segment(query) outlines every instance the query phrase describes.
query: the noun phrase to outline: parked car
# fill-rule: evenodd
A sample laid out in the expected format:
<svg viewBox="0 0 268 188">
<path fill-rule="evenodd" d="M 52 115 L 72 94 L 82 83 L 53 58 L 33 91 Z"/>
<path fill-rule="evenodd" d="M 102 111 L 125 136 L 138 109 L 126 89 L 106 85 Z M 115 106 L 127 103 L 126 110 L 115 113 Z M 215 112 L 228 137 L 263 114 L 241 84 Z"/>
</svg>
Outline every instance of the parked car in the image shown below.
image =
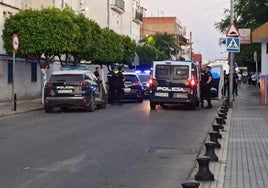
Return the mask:
<svg viewBox="0 0 268 188">
<path fill-rule="evenodd" d="M 124 94 L 122 98 L 124 100 L 136 100 L 140 103 L 144 102 L 143 101 L 143 86 L 141 82 L 137 73 L 133 72 L 123 72 L 123 74 L 125 78 L 125 83 Z"/>
<path fill-rule="evenodd" d="M 144 98 L 148 99 L 149 97 L 149 85 L 150 73 L 138 73 L 139 78 L 143 86 L 143 92 Z"/>
<path fill-rule="evenodd" d="M 97 79 L 93 73 L 89 70 L 64 70 L 62 71 L 58 71 L 54 72 L 49 80 L 46 84 L 44 88 L 44 108 L 46 113 L 53 112 L 53 109 L 58 107 L 62 109 L 62 110 L 66 110 L 70 108 L 83 108 L 90 112 L 94 111 L 96 107 L 101 108 L 105 108 L 107 103 L 107 95 L 101 83 Z"/>
</svg>

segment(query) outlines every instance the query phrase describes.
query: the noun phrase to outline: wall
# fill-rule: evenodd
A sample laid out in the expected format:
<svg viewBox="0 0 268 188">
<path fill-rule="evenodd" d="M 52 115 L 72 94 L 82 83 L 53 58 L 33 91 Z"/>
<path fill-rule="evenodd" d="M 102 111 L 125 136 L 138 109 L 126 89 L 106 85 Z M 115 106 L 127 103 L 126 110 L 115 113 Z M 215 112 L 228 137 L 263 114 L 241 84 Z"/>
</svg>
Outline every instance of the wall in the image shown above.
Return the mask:
<svg viewBox="0 0 268 188">
<path fill-rule="evenodd" d="M 37 81 L 35 82 L 31 82 L 31 63 L 25 62 L 16 62 L 15 71 L 15 82 L 14 88 L 16 94 L 17 92 L 17 99 L 25 99 L 33 97 L 37 97 L 41 96 L 41 84 L 40 69 L 38 64 L 37 67 Z M 0 88 L 2 88 L 0 92 L 0 101 L 4 101 L 11 100 L 12 92 L 12 84 L 8 83 L 8 65 L 7 61 L 1 61 L 0 68 Z"/>
</svg>

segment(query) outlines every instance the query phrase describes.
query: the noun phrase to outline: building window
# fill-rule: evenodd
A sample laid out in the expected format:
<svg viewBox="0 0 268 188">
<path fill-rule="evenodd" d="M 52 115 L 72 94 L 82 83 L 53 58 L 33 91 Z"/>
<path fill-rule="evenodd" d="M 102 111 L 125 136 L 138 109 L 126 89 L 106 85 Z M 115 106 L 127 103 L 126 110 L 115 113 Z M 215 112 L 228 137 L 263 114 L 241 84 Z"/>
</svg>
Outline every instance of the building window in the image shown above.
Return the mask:
<svg viewBox="0 0 268 188">
<path fill-rule="evenodd" d="M 14 83 L 13 82 L 13 63 L 12 62 L 8 62 L 8 75 L 7 73 L 8 79 L 8 84 Z"/>
<path fill-rule="evenodd" d="M 31 63 L 31 82 L 37 82 L 37 63 Z"/>
</svg>

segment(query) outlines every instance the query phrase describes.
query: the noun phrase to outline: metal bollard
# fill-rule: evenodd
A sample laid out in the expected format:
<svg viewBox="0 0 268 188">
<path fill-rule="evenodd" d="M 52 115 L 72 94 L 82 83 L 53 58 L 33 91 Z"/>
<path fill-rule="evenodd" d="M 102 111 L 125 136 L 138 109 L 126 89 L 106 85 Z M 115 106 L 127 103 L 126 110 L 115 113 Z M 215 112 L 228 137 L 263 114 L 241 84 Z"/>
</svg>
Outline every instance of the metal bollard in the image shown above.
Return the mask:
<svg viewBox="0 0 268 188">
<path fill-rule="evenodd" d="M 218 157 L 215 152 L 216 143 L 211 141 L 209 141 L 205 143 L 206 151 L 204 155 L 205 156 L 211 157 L 210 158 L 211 160 L 209 161 L 218 161 Z"/>
<path fill-rule="evenodd" d="M 202 156 L 195 159 L 197 160 L 199 165 L 199 169 L 196 175 L 195 176 L 195 180 L 200 181 L 214 181 L 214 174 L 210 171 L 209 166 L 210 157 L 206 156 Z"/>
<path fill-rule="evenodd" d="M 226 124 L 225 117 L 224 113 L 218 113 L 218 115 L 217 113 L 218 117 L 222 118 L 222 124 Z"/>
<path fill-rule="evenodd" d="M 221 117 L 217 116 L 214 118 L 216 119 L 216 123 L 220 125 L 220 129 L 224 130 L 222 129 L 224 129 L 223 123 L 222 119 L 223 120 Z"/>
<path fill-rule="evenodd" d="M 215 142 L 216 146 L 215 144 L 215 148 L 221 148 L 221 145 L 218 141 L 218 133 L 215 131 L 210 131 L 209 133 L 210 137 L 210 141 Z"/>
<path fill-rule="evenodd" d="M 224 116 L 224 119 L 227 119 L 227 113 L 225 109 L 224 108 L 220 108 L 220 112 L 224 114 L 225 118 Z"/>
<path fill-rule="evenodd" d="M 198 188 L 200 184 L 201 183 L 191 180 L 189 181 L 187 181 L 181 184 L 183 188 Z"/>
<path fill-rule="evenodd" d="M 222 139 L 222 135 L 219 130 L 220 129 L 220 125 L 218 124 L 214 124 L 212 125 L 213 131 L 214 131 L 218 133 L 218 139 Z"/>
</svg>

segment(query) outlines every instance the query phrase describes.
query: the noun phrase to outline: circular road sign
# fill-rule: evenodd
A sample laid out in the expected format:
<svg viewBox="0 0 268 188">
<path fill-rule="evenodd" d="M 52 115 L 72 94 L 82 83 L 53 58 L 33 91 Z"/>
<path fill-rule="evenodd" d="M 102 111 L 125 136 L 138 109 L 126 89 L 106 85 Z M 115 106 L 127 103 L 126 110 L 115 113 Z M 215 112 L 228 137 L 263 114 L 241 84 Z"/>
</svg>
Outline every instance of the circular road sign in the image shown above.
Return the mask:
<svg viewBox="0 0 268 188">
<path fill-rule="evenodd" d="M 18 35 L 14 34 L 12 37 L 12 47 L 14 52 L 17 52 L 19 47 L 19 42 Z"/>
</svg>

